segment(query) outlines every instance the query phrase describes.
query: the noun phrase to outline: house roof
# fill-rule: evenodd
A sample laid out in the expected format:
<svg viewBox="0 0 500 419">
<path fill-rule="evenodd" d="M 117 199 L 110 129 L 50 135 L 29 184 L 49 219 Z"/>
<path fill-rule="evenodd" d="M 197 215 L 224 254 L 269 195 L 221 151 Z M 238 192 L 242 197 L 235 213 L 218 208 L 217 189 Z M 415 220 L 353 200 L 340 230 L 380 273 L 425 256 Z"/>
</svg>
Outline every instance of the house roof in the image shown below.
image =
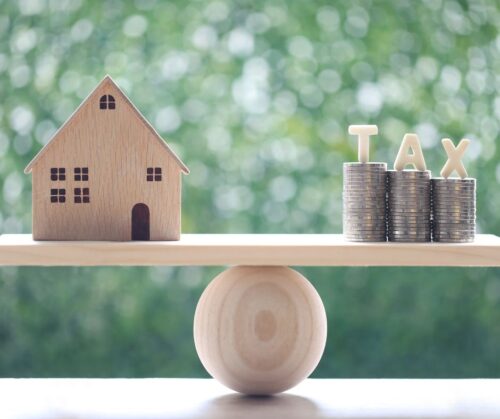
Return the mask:
<svg viewBox="0 0 500 419">
<path fill-rule="evenodd" d="M 103 84 L 111 83 L 124 100 L 136 114 L 143 123 L 146 128 L 150 130 L 153 135 L 157 140 L 175 160 L 183 173 L 188 174 L 189 170 L 183 162 L 161 137 L 158 133 L 134 105 L 121 89 L 118 86 L 108 74 L 104 78 L 80 105 L 59 129 L 48 142 L 37 154 L 27 166 L 24 171 L 24 173 L 29 174 L 37 163 L 47 152 L 60 135 L 75 117 L 86 102 L 93 96 L 94 92 L 100 88 Z"/>
</svg>

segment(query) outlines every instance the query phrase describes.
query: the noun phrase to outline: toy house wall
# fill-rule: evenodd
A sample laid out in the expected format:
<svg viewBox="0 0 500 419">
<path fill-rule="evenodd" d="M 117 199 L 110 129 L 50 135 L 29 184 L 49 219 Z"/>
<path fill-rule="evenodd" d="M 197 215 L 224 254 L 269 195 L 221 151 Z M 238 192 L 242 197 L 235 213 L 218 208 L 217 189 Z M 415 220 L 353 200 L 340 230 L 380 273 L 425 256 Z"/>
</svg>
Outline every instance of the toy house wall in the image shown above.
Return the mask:
<svg viewBox="0 0 500 419">
<path fill-rule="evenodd" d="M 181 176 L 180 169 L 173 157 L 158 141 L 132 108 L 124 104 L 120 94 L 102 86 L 79 111 L 35 164 L 32 171 L 33 179 L 33 235 L 35 240 L 109 240 L 124 241 L 131 240 L 132 222 L 132 208 L 138 203 L 147 204 L 150 214 L 150 240 L 178 240 L 180 236 Z M 99 110 L 99 97 L 103 94 L 112 94 L 116 101 L 116 110 Z M 74 188 L 89 188 L 90 203 L 75 203 Z M 147 167 L 162 167 L 162 181 L 147 181 Z M 66 189 L 65 203 L 51 203 L 51 189 Z M 74 170 L 78 167 L 88 167 L 89 181 L 75 181 Z M 51 168 L 66 168 L 66 180 L 51 181 Z"/>
</svg>

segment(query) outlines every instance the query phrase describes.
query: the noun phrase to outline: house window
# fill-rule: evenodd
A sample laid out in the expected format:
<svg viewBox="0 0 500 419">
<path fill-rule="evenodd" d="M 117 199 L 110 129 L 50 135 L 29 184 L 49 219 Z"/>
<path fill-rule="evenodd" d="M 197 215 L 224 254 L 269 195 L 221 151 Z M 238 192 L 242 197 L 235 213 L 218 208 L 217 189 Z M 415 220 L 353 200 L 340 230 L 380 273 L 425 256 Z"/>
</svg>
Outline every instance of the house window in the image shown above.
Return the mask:
<svg viewBox="0 0 500 419">
<path fill-rule="evenodd" d="M 78 167 L 74 168 L 74 180 L 77 181 L 88 181 L 89 179 L 88 171 L 88 167 Z"/>
<path fill-rule="evenodd" d="M 50 179 L 53 181 L 62 181 L 66 180 L 66 175 L 65 168 L 51 168 L 50 171 Z"/>
<path fill-rule="evenodd" d="M 52 188 L 50 191 L 50 199 L 51 203 L 65 203 L 66 199 L 66 190 L 64 189 L 58 189 Z"/>
<path fill-rule="evenodd" d="M 155 181 L 162 181 L 162 171 L 161 167 L 148 167 L 147 170 L 147 180 L 148 182 Z"/>
<path fill-rule="evenodd" d="M 115 100 L 113 96 L 111 95 L 102 95 L 100 99 L 100 104 L 99 106 L 101 110 L 110 109 L 114 110 L 115 108 Z"/>
<path fill-rule="evenodd" d="M 90 199 L 89 188 L 75 188 L 74 191 L 74 202 L 77 203 L 90 203 Z"/>
</svg>

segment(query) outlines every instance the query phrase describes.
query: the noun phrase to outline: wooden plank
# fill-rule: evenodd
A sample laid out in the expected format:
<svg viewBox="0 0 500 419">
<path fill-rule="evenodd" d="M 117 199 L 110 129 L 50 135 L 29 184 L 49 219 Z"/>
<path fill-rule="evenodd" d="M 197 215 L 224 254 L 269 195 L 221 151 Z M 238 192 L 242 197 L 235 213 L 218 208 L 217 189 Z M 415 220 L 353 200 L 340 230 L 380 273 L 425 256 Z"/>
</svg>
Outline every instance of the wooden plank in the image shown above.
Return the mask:
<svg viewBox="0 0 500 419">
<path fill-rule="evenodd" d="M 419 379 L 308 379 L 286 393 L 273 397 L 245 397 L 230 391 L 214 380 L 208 379 L 151 379 L 0 379 L 0 392 L 2 399 L 0 406 L 0 416 L 4 419 L 35 418 L 139 418 L 148 419 L 259 418 L 316 419 L 359 418 L 398 418 L 447 419 L 498 418 L 500 414 L 500 379 L 449 379 L 443 380 Z"/>
<path fill-rule="evenodd" d="M 180 241 L 172 242 L 108 242 L 86 241 L 33 241 L 31 235 L 6 235 L 0 236 L 0 265 L 61 266 L 146 266 L 158 265 L 197 266 L 221 265 L 324 266 L 457 266 L 500 267 L 500 238 L 493 235 L 478 235 L 474 243 L 455 244 L 451 243 L 356 243 L 346 242 L 342 235 L 318 234 L 183 234 Z"/>
</svg>

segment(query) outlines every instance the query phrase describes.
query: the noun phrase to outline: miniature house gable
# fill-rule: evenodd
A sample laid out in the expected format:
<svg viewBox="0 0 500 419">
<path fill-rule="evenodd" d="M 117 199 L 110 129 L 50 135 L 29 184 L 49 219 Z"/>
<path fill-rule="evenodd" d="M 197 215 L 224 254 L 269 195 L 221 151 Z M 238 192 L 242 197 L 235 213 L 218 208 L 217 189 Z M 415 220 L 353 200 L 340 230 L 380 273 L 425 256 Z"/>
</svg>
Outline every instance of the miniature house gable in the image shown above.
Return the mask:
<svg viewBox="0 0 500 419">
<path fill-rule="evenodd" d="M 106 76 L 26 168 L 24 172 L 33 174 L 33 235 L 35 240 L 178 240 L 180 236 L 181 204 L 181 173 L 188 174 L 189 170 L 140 113 L 110 77 Z"/>
</svg>

